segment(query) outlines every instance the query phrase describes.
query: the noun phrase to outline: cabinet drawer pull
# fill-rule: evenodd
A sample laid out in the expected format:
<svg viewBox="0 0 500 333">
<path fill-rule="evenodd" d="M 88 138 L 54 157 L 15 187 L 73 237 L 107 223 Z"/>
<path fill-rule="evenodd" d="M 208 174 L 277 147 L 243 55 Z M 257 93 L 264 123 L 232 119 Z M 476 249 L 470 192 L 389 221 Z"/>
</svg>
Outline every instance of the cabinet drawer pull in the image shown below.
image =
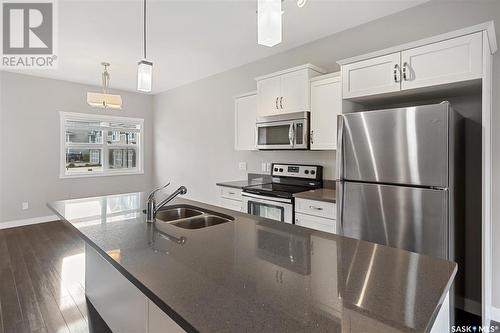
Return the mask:
<svg viewBox="0 0 500 333">
<path fill-rule="evenodd" d="M 228 194 L 233 195 L 237 194 L 234 192 L 228 192 Z"/>
<path fill-rule="evenodd" d="M 276 104 L 276 109 L 278 109 L 278 101 L 279 97 L 276 97 L 275 106 Z"/>
<path fill-rule="evenodd" d="M 398 83 L 401 81 L 401 73 L 399 64 L 395 64 L 394 67 L 393 76 L 394 74 L 394 80 L 397 84 Z"/>
<path fill-rule="evenodd" d="M 324 210 L 322 209 L 324 208 L 320 207 L 313 206 L 312 205 L 308 207 L 311 209 L 318 210 Z"/>
<path fill-rule="evenodd" d="M 283 97 L 280 97 L 280 108 L 283 109 L 282 100 L 283 102 Z"/>
</svg>

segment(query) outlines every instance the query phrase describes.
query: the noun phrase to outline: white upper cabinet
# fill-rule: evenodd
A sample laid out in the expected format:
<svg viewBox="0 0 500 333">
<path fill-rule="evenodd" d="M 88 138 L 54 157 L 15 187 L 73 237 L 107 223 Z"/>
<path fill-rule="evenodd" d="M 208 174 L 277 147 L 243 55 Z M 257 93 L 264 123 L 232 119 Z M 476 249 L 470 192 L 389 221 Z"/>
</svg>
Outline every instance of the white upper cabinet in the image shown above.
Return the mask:
<svg viewBox="0 0 500 333">
<path fill-rule="evenodd" d="M 421 41 L 395 48 L 387 50 L 388 54 L 381 55 L 384 51 L 377 52 L 364 56 L 349 59 L 341 61 L 343 82 L 342 86 L 344 99 L 348 99 L 409 90 L 418 88 L 429 87 L 482 78 L 482 54 L 483 32 L 480 31 L 455 37 L 443 37 L 443 40 Z"/>
<path fill-rule="evenodd" d="M 337 116 L 342 113 L 342 81 L 338 72 L 334 74 L 322 76 L 312 79 L 310 83 L 311 105 L 311 122 L 310 145 L 311 150 L 333 150 L 337 148 Z"/>
<path fill-rule="evenodd" d="M 404 51 L 401 53 L 402 75 L 402 90 L 411 89 L 448 83 L 478 79 L 482 77 L 482 32 L 460 37 Z"/>
<path fill-rule="evenodd" d="M 257 97 L 258 101 L 257 112 L 258 116 L 266 116 L 292 112 L 310 111 L 310 102 L 309 79 L 325 73 L 325 71 L 311 64 L 307 64 L 256 78 L 257 84 Z"/>
<path fill-rule="evenodd" d="M 282 112 L 293 112 L 306 111 L 310 110 L 309 80 L 310 77 L 315 76 L 310 74 L 308 70 L 299 70 L 281 76 L 281 96 L 279 102 L 279 106 Z"/>
<path fill-rule="evenodd" d="M 343 88 L 343 98 L 352 98 L 377 94 L 395 92 L 400 90 L 400 82 L 401 78 L 400 67 L 400 52 L 395 53 L 357 62 L 342 66 Z"/>
<path fill-rule="evenodd" d="M 277 112 L 279 108 L 279 96 L 281 96 L 281 77 L 273 77 L 261 80 L 257 82 L 257 100 L 258 98 L 257 112 L 258 116 L 263 116 L 271 114 Z"/>
<path fill-rule="evenodd" d="M 257 112 L 257 94 L 254 92 L 235 97 L 235 150 L 256 150 L 255 127 Z"/>
</svg>

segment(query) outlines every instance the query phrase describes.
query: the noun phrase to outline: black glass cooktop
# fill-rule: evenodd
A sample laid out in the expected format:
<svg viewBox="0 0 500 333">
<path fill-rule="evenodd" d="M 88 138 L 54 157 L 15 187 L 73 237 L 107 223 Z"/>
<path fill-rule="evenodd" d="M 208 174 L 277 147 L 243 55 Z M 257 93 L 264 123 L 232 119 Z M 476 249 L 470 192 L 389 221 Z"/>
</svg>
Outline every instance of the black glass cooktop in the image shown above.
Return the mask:
<svg viewBox="0 0 500 333">
<path fill-rule="evenodd" d="M 268 183 L 266 184 L 262 184 L 249 186 L 242 188 L 246 192 L 264 195 L 271 196 L 287 198 L 292 198 L 294 193 L 297 193 L 307 191 L 311 189 L 311 187 L 295 185 L 291 185 L 276 183 Z"/>
</svg>

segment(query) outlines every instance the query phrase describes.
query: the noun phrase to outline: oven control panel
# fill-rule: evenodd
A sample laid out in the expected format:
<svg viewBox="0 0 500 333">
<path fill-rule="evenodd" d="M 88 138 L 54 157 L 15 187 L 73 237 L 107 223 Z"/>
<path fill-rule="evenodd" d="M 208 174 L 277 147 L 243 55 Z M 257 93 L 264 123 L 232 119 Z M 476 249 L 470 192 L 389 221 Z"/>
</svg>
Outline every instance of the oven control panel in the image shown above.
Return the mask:
<svg viewBox="0 0 500 333">
<path fill-rule="evenodd" d="M 290 177 L 299 178 L 304 178 L 318 180 L 322 180 L 322 166 L 312 165 L 307 165 L 285 164 L 273 163 L 272 168 L 271 175 L 274 176 Z"/>
</svg>

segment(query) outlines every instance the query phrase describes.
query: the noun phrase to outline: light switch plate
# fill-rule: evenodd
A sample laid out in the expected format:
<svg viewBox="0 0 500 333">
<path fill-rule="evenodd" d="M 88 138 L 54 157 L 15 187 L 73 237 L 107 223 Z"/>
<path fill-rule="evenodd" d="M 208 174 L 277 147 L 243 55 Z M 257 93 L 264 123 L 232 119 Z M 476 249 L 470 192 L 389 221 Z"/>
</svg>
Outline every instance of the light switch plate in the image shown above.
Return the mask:
<svg viewBox="0 0 500 333">
<path fill-rule="evenodd" d="M 245 162 L 239 162 L 239 170 L 247 170 L 247 163 Z"/>
</svg>

